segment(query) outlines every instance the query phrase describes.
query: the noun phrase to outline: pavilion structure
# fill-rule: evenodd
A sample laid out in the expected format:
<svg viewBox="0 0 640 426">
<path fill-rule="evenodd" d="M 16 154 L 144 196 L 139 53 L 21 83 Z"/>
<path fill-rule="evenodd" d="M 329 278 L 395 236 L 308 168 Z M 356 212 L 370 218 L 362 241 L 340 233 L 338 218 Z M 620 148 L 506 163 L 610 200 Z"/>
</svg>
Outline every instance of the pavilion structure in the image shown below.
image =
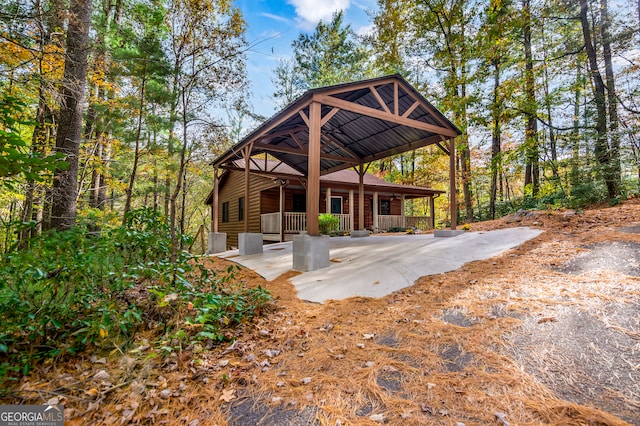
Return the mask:
<svg viewBox="0 0 640 426">
<path fill-rule="evenodd" d="M 320 197 L 320 176 L 347 168 L 353 168 L 359 175 L 359 224 L 364 223 L 364 177 L 368 163 L 434 144 L 449 156 L 449 189 L 451 228 L 449 235 L 456 235 L 455 138 L 462 133 L 399 74 L 309 90 L 216 159 L 212 164 L 215 172 L 212 209 L 212 232 L 209 237 L 209 252 L 214 253 L 226 245 L 226 235 L 218 233 L 219 208 L 217 200 L 218 177 L 221 169 L 236 167 L 234 161 L 244 158 L 246 210 L 249 202 L 251 163 L 261 160 L 257 156 L 265 155 L 291 167 L 306 178 L 306 191 L 307 227 L 306 234 L 294 237 L 293 258 L 293 269 L 306 271 L 329 266 L 328 237 L 319 236 L 318 222 Z M 262 236 L 249 233 L 248 215 L 245 215 L 245 234 L 240 234 L 239 247 L 241 254 L 262 253 Z M 370 235 L 363 229 L 352 232 L 353 237 Z"/>
</svg>

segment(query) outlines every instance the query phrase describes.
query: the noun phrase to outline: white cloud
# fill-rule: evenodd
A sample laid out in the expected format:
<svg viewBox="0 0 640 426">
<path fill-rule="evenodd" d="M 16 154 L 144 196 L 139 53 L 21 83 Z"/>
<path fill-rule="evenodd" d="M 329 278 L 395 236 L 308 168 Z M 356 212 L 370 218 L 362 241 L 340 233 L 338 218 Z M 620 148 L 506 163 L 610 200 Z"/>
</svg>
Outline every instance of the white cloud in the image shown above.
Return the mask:
<svg viewBox="0 0 640 426">
<path fill-rule="evenodd" d="M 358 36 L 365 36 L 372 35 L 374 34 L 375 26 L 374 24 L 372 24 L 368 25 L 362 26 L 356 29 L 355 32 Z"/>
<path fill-rule="evenodd" d="M 286 18 L 281 16 L 269 13 L 264 12 L 260 14 L 261 16 L 274 20 L 285 23 L 289 23 L 290 22 L 289 19 Z"/>
<path fill-rule="evenodd" d="M 350 5 L 350 0 L 287 0 L 287 2 L 295 7 L 300 26 L 304 29 L 309 30 L 314 28 L 320 20 L 329 20 L 334 12 L 341 10 L 347 10 Z"/>
</svg>

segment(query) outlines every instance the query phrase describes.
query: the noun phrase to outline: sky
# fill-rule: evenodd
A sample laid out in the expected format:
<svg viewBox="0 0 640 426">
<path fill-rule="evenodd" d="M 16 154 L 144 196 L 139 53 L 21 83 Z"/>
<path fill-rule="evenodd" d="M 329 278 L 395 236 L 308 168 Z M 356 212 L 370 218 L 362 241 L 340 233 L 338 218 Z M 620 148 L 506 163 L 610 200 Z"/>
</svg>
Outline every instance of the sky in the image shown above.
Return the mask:
<svg viewBox="0 0 640 426">
<path fill-rule="evenodd" d="M 301 32 L 312 33 L 320 20 L 329 21 L 335 11 L 344 10 L 346 23 L 351 25 L 353 30 L 360 35 L 371 28 L 371 19 L 368 12 L 377 8 L 377 0 L 236 0 L 236 4 L 240 7 L 248 26 L 246 36 L 248 43 L 253 46 L 247 54 L 247 67 L 251 96 L 250 103 L 256 113 L 269 117 L 277 112 L 272 96 L 275 90 L 271 81 L 275 69 L 279 60 L 292 57 L 291 43 L 297 38 Z"/>
</svg>

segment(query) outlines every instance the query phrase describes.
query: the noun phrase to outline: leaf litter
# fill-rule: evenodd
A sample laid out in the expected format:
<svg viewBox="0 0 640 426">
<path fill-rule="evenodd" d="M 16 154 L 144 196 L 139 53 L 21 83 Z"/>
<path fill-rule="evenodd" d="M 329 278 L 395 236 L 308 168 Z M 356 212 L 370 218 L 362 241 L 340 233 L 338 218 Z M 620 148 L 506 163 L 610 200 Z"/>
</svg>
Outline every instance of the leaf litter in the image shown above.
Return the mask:
<svg viewBox="0 0 640 426">
<path fill-rule="evenodd" d="M 54 398 L 65 407 L 66 424 L 301 425 L 391 424 L 406 425 L 484 425 L 488 424 L 551 425 L 611 425 L 640 424 L 640 280 L 631 273 L 640 260 L 640 200 L 629 200 L 621 205 L 578 212 L 523 212 L 495 221 L 471 224 L 472 232 L 515 226 L 536 226 L 547 232 L 493 259 L 472 262 L 455 271 L 421 278 L 412 286 L 380 299 L 357 297 L 314 305 L 298 299 L 290 279 L 298 273 L 291 271 L 268 283 L 248 268 L 235 274 L 247 283 L 264 286 L 273 294 L 272 308 L 234 330 L 227 344 L 198 343 L 167 354 L 153 344 L 158 332 L 152 328 L 140 334 L 129 348 L 103 349 L 44 364 L 12 388 L 1 403 L 46 403 Z M 223 272 L 230 260 L 213 259 L 205 264 Z"/>
</svg>

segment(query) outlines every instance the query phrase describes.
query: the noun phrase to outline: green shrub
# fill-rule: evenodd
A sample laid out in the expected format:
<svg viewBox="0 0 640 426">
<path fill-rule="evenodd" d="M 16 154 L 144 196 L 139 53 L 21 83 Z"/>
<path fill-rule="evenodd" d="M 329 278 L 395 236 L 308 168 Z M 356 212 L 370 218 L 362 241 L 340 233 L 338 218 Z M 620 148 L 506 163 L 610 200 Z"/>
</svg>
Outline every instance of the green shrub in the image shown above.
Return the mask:
<svg viewBox="0 0 640 426">
<path fill-rule="evenodd" d="M 319 215 L 319 222 L 318 224 L 319 228 L 319 232 L 324 235 L 330 235 L 337 232 L 339 228 L 340 222 L 339 218 L 329 213 L 324 213 Z"/>
<path fill-rule="evenodd" d="M 199 316 L 194 321 L 211 325 L 236 324 L 252 316 L 268 299 L 268 293 L 262 289 L 245 289 L 238 286 L 229 291 L 230 283 L 234 278 L 232 272 L 219 276 L 205 268 L 188 253 L 180 252 L 176 261 L 171 261 L 170 229 L 166 219 L 151 209 L 144 208 L 129 213 L 123 226 L 96 236 L 79 227 L 65 232 L 51 232 L 30 241 L 29 249 L 13 251 L 0 261 L 0 381 L 28 373 L 35 361 L 75 353 L 88 345 L 127 344 L 138 326 L 146 321 L 146 316 L 156 308 L 162 308 L 170 298 L 177 311 L 189 302 Z"/>
</svg>

